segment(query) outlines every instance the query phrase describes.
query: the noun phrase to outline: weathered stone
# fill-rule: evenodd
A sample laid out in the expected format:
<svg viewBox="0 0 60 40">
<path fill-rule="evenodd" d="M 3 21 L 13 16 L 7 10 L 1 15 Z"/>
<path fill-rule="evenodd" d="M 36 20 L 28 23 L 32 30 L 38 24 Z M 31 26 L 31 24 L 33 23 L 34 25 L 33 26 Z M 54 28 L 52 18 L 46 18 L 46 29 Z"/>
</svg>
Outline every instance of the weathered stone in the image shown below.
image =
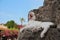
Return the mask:
<svg viewBox="0 0 60 40">
<path fill-rule="evenodd" d="M 37 19 L 35 20 L 42 21 L 49 21 L 53 22 L 58 25 L 59 23 L 60 25 L 60 17 L 59 19 L 60 15 L 60 0 L 44 0 L 44 2 L 43 6 L 38 8 L 39 9 L 35 9 L 31 10 L 36 14 Z"/>
<path fill-rule="evenodd" d="M 21 32 L 18 38 L 18 40 L 60 40 L 60 17 L 59 19 L 60 15 L 60 0 L 44 0 L 44 2 L 43 6 L 38 8 L 39 9 L 36 9 L 30 10 L 34 12 L 36 16 L 36 20 L 39 21 L 50 21 L 55 23 L 56 25 L 57 23 L 57 28 L 50 28 L 47 33 L 46 33 L 44 38 L 40 38 L 40 36 L 41 30 L 33 32 L 32 31 L 28 29 L 29 30 L 24 30 L 22 34 Z"/>
<path fill-rule="evenodd" d="M 26 30 L 25 30 L 21 33 L 20 34 L 19 39 L 17 40 L 60 40 L 60 29 L 52 28 L 50 28 L 47 33 L 46 33 L 44 38 L 41 38 L 40 36 L 41 30 L 33 32 L 30 31 L 32 30 L 28 31 L 30 29 Z"/>
</svg>

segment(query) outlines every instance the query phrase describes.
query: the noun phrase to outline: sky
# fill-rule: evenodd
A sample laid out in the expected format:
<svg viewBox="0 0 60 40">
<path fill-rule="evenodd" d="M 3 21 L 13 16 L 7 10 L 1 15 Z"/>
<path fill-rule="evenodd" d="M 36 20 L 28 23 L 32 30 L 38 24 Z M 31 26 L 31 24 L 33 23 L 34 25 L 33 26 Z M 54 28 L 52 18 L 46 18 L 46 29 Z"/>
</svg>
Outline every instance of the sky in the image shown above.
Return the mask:
<svg viewBox="0 0 60 40">
<path fill-rule="evenodd" d="M 28 16 L 28 12 L 31 10 L 36 9 L 43 5 L 43 1 L 45 0 L 0 0 L 0 24 L 3 23 L 5 24 L 7 21 L 13 20 L 18 24 L 20 24 L 20 18 L 22 18 L 22 16 L 25 20 L 24 24 L 25 23 L 27 23 Z"/>
</svg>

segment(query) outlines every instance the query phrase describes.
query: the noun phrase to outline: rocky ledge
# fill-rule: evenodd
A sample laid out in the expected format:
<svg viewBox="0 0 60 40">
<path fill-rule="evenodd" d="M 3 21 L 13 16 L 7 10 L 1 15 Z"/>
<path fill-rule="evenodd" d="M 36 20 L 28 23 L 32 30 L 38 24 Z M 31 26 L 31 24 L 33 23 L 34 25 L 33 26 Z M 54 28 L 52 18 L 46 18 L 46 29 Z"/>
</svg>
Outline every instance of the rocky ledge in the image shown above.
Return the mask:
<svg viewBox="0 0 60 40">
<path fill-rule="evenodd" d="M 27 31 L 27 29 L 23 31 L 23 32 L 19 34 L 19 36 L 18 40 L 60 40 L 60 29 L 56 28 L 50 28 L 47 33 L 46 33 L 44 38 L 42 38 L 41 39 L 40 34 L 42 30 L 32 32 L 32 31 L 28 29 Z"/>
</svg>

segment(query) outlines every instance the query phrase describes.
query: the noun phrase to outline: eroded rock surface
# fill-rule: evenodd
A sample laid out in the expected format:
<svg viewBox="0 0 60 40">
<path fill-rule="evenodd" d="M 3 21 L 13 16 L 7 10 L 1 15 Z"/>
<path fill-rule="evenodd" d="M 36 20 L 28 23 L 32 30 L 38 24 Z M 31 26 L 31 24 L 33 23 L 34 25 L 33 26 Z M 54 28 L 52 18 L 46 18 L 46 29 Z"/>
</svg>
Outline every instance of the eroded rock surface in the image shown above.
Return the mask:
<svg viewBox="0 0 60 40">
<path fill-rule="evenodd" d="M 56 24 L 60 24 L 60 17 L 59 19 L 60 15 L 60 0 L 44 0 L 43 6 L 38 8 L 39 9 L 35 9 L 31 10 L 36 14 L 37 19 L 35 20 L 42 21 L 50 21 L 55 23 Z"/>
<path fill-rule="evenodd" d="M 19 36 L 18 40 L 60 40 L 60 28 L 59 30 L 60 26 L 59 27 L 60 23 L 60 0 L 44 0 L 43 6 L 38 8 L 39 9 L 36 9 L 30 10 L 34 12 L 36 16 L 36 20 L 39 21 L 50 21 L 55 23 L 56 25 L 57 23 L 58 28 L 50 28 L 46 34 L 44 38 L 40 38 L 40 36 L 41 30 L 33 32 L 30 31 L 32 30 L 24 30 L 23 33 L 19 33 L 21 34 L 17 36 Z"/>
<path fill-rule="evenodd" d="M 60 29 L 54 28 L 50 28 L 47 33 L 46 33 L 44 38 L 41 38 L 40 36 L 41 30 L 33 32 L 30 31 L 32 30 L 24 30 L 22 33 L 21 32 L 19 37 L 18 40 L 60 40 Z"/>
</svg>

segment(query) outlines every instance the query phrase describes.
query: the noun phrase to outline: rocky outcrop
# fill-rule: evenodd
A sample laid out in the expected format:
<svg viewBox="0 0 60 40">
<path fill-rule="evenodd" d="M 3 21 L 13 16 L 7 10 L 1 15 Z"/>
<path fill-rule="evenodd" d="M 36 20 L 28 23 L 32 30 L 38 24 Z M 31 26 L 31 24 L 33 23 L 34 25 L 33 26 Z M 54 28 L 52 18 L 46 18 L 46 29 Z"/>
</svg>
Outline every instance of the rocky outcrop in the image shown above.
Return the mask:
<svg viewBox="0 0 60 40">
<path fill-rule="evenodd" d="M 60 17 L 59 19 L 60 15 L 60 0 L 44 0 L 44 2 L 43 6 L 38 8 L 39 9 L 36 9 L 30 10 L 34 12 L 36 16 L 36 20 L 39 21 L 50 21 L 55 23 L 56 24 L 57 24 L 58 28 L 54 28 L 50 28 L 47 33 L 46 33 L 44 38 L 40 38 L 40 34 L 42 30 L 40 30 L 32 32 L 30 28 L 30 30 L 28 29 L 25 30 L 21 33 L 19 33 L 18 37 L 19 35 L 18 40 L 60 40 L 60 29 L 57 29 L 60 28 Z"/>
<path fill-rule="evenodd" d="M 41 38 L 40 36 L 41 30 L 32 32 L 31 30 L 27 29 L 25 30 L 21 33 L 20 34 L 18 40 L 60 40 L 60 29 L 52 28 L 50 28 L 47 33 L 46 33 L 44 38 Z"/>
<path fill-rule="evenodd" d="M 31 11 L 35 12 L 37 19 L 35 20 L 42 21 L 50 21 L 55 23 L 56 24 L 60 24 L 60 17 L 59 19 L 60 15 L 60 0 L 44 0 L 44 2 L 43 6 L 38 8 L 39 9 L 34 9 Z"/>
</svg>

